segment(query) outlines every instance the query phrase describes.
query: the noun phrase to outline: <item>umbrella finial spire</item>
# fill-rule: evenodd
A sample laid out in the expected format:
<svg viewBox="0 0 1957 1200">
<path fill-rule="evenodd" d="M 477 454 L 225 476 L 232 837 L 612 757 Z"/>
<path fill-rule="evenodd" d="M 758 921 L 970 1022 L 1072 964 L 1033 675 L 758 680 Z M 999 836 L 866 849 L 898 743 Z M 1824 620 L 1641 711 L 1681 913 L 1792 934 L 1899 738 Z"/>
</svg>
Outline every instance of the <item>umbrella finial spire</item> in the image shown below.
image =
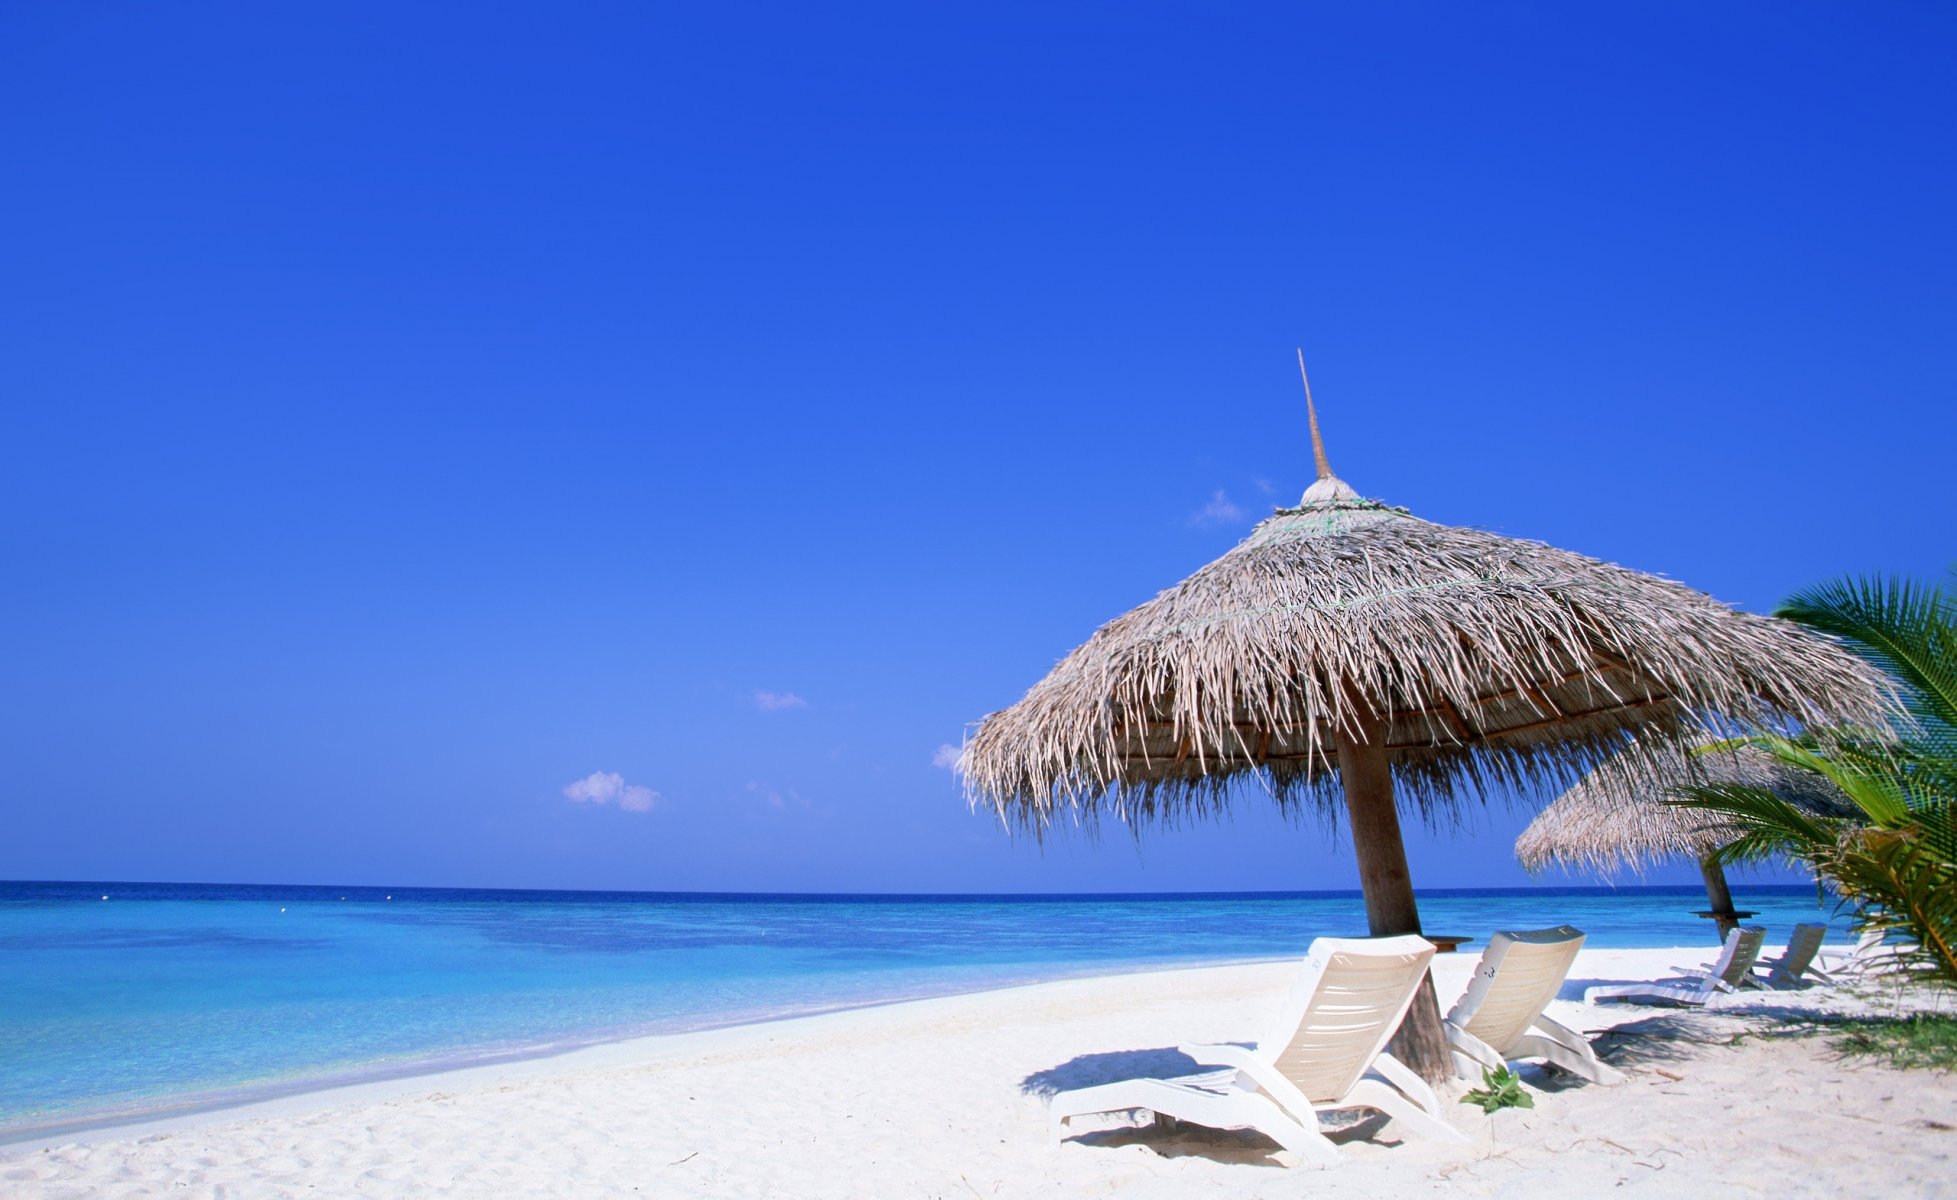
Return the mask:
<svg viewBox="0 0 1957 1200">
<path fill-rule="evenodd" d="M 1297 353 L 1301 376 L 1306 394 L 1308 419 L 1317 474 L 1317 480 L 1308 488 L 1300 502 L 1301 507 L 1355 500 L 1357 495 L 1350 486 L 1335 476 L 1331 469 L 1325 452 L 1301 349 Z"/>
<path fill-rule="evenodd" d="M 1301 347 L 1297 351 L 1298 362 L 1306 396 L 1308 417 L 1313 452 L 1318 479 L 1322 480 L 1334 478 L 1323 445 Z"/>
</svg>

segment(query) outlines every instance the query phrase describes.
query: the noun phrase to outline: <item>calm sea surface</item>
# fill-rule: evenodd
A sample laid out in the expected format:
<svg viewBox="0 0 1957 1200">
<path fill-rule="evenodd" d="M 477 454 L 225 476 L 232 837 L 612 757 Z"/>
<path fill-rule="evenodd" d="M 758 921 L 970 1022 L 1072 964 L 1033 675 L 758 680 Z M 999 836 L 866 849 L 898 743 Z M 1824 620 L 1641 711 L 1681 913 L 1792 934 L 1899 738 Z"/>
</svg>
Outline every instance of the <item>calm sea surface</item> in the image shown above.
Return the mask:
<svg viewBox="0 0 1957 1200">
<path fill-rule="evenodd" d="M 1028 897 L 771 896 L 78 883 L 0 883 L 0 1141 L 131 1117 L 627 1037 L 1126 969 L 1298 956 L 1315 935 L 1365 933 L 1358 893 Z M 1696 888 L 1427 891 L 1419 896 L 1426 929 L 1484 940 L 1492 930 L 1574 923 L 1599 947 L 1713 945 L 1709 923 L 1690 915 L 1706 901 Z M 1793 923 L 1827 918 L 1811 887 L 1740 887 L 1738 899 L 1777 940 Z"/>
</svg>

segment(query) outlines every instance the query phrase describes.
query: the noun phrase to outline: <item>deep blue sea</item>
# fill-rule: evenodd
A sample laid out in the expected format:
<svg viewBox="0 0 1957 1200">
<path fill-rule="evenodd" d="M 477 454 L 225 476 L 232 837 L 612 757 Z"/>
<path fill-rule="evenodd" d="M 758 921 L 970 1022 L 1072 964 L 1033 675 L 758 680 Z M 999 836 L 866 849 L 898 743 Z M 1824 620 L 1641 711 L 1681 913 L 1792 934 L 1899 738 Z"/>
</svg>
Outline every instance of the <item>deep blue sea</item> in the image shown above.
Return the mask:
<svg viewBox="0 0 1957 1200">
<path fill-rule="evenodd" d="M 1088 974 L 1300 955 L 1314 936 L 1364 934 L 1363 906 L 1357 892 L 1151 896 L 794 896 L 138 884 L 0 882 L 0 1141 L 338 1083 L 567 1048 L 578 1044 Z M 1702 890 L 1677 887 L 1429 891 L 1419 894 L 1425 928 L 1484 940 L 1493 930 L 1574 923 L 1599 947 L 1713 945 Z M 1796 922 L 1827 918 L 1812 887 L 1739 887 L 1737 901 L 1778 937 Z"/>
</svg>

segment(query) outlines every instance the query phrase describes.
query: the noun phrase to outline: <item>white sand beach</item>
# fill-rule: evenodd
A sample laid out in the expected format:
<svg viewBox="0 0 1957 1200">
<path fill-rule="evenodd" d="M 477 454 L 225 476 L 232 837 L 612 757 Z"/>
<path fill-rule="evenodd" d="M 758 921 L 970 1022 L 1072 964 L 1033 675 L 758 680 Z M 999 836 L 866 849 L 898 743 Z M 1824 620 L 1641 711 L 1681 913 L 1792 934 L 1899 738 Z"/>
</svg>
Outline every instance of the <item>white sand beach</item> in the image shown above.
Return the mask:
<svg viewBox="0 0 1957 1200">
<path fill-rule="evenodd" d="M 1466 1104 L 1448 1106 L 1471 1146 L 1402 1140 L 1391 1124 L 1369 1117 L 1340 1133 L 1343 1162 L 1332 1168 L 1302 1167 L 1257 1135 L 1085 1125 L 1061 1141 L 1046 1120 L 1044 1093 L 1125 1075 L 1192 1070 L 1175 1044 L 1258 1038 L 1296 970 L 1286 962 L 1076 980 L 589 1048 L 558 1057 L 320 1092 L 256 1106 L 0 1149 L 0 1193 L 10 1197 L 263 1196 L 1085 1197 L 1273 1197 L 1694 1195 L 1833 1196 L 1864 1192 L 1879 1178 L 1885 1196 L 1957 1196 L 1957 1076 L 1840 1056 L 1823 1037 L 1758 1036 L 1776 1015 L 1896 1008 L 1896 996 L 1880 987 L 1749 994 L 1708 1013 L 1558 1000 L 1551 1015 L 1583 1031 L 1611 1030 L 1597 1046 L 1630 1080 L 1612 1088 L 1527 1070 L 1537 1107 L 1487 1116 Z M 1711 954 L 1695 949 L 1584 952 L 1562 994 L 1576 998 L 1588 983 L 1648 979 Z M 1434 960 L 1443 1006 L 1461 992 L 1478 956 L 1465 952 Z"/>
</svg>

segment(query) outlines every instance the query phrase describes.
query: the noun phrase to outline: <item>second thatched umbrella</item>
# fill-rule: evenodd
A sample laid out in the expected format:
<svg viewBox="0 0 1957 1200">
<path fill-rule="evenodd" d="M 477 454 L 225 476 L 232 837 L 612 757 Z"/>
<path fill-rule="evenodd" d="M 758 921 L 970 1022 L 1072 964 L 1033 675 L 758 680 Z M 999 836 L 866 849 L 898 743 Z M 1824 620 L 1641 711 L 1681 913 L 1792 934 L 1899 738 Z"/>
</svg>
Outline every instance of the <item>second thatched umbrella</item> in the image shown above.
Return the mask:
<svg viewBox="0 0 1957 1200">
<path fill-rule="evenodd" d="M 1131 823 L 1222 807 L 1239 783 L 1259 787 L 1283 807 L 1344 804 L 1373 935 L 1421 932 L 1400 829 L 1400 802 L 1431 815 L 1490 790 L 1566 783 L 1620 748 L 1697 729 L 1704 714 L 1801 722 L 1873 721 L 1884 709 L 1883 685 L 1856 657 L 1788 623 L 1738 611 L 1671 581 L 1532 542 L 1428 522 L 1359 494 L 1331 473 L 1310 412 L 1318 479 L 1295 508 L 1280 509 L 1217 561 L 1096 632 L 1014 705 L 983 719 L 959 761 L 971 800 L 1041 830 L 1062 810 L 1090 818 L 1103 809 Z M 1445 1079 L 1449 1067 L 1430 981 L 1395 1039 L 1395 1054 L 1430 1080 Z"/>
<path fill-rule="evenodd" d="M 1515 841 L 1516 856 L 1529 871 L 1540 871 L 1551 865 L 1608 875 L 1623 867 L 1637 872 L 1670 858 L 1687 857 L 1699 863 L 1709 902 L 1709 913 L 1722 939 L 1739 919 L 1724 870 L 1714 854 L 1742 831 L 1714 813 L 1667 803 L 1676 788 L 1694 784 L 1735 784 L 1765 789 L 1803 810 L 1825 816 L 1850 816 L 1856 811 L 1847 799 L 1819 776 L 1789 768 L 1761 750 L 1743 746 L 1735 750 L 1693 753 L 1664 766 L 1651 755 L 1616 756 L 1585 776 L 1539 814 Z"/>
</svg>

